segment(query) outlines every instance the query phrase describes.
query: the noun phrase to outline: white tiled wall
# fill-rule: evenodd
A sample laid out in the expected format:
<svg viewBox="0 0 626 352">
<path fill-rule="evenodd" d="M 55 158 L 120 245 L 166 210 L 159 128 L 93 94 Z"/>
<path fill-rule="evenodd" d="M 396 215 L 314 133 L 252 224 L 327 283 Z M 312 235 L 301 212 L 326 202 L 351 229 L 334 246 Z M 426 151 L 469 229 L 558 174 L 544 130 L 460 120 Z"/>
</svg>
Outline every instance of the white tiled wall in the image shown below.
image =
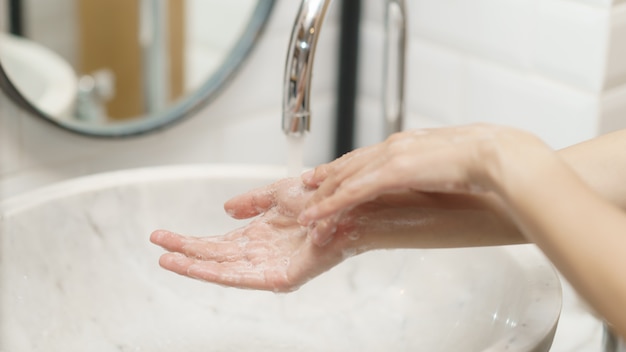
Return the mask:
<svg viewBox="0 0 626 352">
<path fill-rule="evenodd" d="M 141 137 L 119 140 L 107 140 L 84 137 L 64 131 L 21 111 L 5 95 L 0 95 L 0 198 L 23 192 L 55 181 L 92 173 L 118 169 L 156 165 L 186 163 L 264 163 L 285 164 L 287 159 L 285 138 L 280 128 L 283 74 L 289 37 L 299 3 L 291 0 L 278 0 L 269 24 L 252 54 L 236 77 L 217 99 L 199 113 L 170 128 Z M 332 154 L 333 125 L 331 119 L 335 111 L 336 59 L 338 6 L 332 6 L 318 44 L 312 92 L 313 116 L 311 133 L 306 139 L 305 163 L 311 165 L 327 161 Z"/>
<path fill-rule="evenodd" d="M 626 127 L 626 108 L 623 102 L 626 79 L 626 3 L 622 1 L 579 0 L 408 0 L 407 5 L 409 32 L 409 57 L 407 71 L 407 127 L 419 127 L 486 121 L 512 125 L 533 131 L 557 149 L 613 129 Z M 380 96 L 382 55 L 384 40 L 383 25 L 384 1 L 367 0 L 361 49 L 360 118 L 358 139 L 360 146 L 383 139 L 381 133 L 373 134 L 371 126 L 380 125 L 381 107 L 376 97 Z"/>
</svg>

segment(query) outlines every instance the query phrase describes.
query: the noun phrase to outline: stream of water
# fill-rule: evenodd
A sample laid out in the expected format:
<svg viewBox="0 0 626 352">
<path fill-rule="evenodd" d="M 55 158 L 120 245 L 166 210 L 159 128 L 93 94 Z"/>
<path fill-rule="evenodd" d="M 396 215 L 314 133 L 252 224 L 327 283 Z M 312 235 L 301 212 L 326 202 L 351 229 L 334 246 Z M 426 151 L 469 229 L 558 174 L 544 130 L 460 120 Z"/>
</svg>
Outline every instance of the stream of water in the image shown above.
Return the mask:
<svg viewBox="0 0 626 352">
<path fill-rule="evenodd" d="M 287 138 L 288 158 L 287 167 L 287 177 L 298 177 L 303 170 L 303 154 L 304 136 L 296 136 L 288 135 Z"/>
</svg>

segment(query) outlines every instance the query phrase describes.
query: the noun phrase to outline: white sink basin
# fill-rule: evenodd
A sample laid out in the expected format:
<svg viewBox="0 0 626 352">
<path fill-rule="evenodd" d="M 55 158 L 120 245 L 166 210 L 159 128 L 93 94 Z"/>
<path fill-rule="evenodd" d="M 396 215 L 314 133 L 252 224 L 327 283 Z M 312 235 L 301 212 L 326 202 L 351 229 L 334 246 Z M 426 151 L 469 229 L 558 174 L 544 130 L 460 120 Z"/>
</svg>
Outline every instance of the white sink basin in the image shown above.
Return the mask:
<svg viewBox="0 0 626 352">
<path fill-rule="evenodd" d="M 267 166 L 175 166 L 171 167 L 124 171 L 72 180 L 9 199 L 0 204 L 1 225 L 0 258 L 0 351 L 154 351 L 463 351 L 548 351 L 560 313 L 561 291 L 559 280 L 551 265 L 533 245 L 447 250 L 374 251 L 352 258 L 292 293 L 280 294 L 226 288 L 185 278 L 161 269 L 157 263 L 162 250 L 148 241 L 152 229 L 163 228 L 194 235 L 220 234 L 244 224 L 225 215 L 221 204 L 230 197 L 284 176 L 284 169 Z"/>
</svg>

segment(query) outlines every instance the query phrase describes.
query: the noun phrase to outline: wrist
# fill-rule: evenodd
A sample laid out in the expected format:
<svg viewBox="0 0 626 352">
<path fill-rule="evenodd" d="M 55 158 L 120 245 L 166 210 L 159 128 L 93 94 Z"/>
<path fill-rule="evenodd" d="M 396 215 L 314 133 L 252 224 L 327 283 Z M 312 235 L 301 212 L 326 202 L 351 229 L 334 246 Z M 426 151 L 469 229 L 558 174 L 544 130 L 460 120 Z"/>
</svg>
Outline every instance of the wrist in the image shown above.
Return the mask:
<svg viewBox="0 0 626 352">
<path fill-rule="evenodd" d="M 503 132 L 499 133 L 490 142 L 481 144 L 477 163 L 484 165 L 479 176 L 478 184 L 483 189 L 494 192 L 503 198 L 507 198 L 528 187 L 536 187 L 545 178 L 549 178 L 555 169 L 561 168 L 563 163 L 551 148 L 536 136 L 524 131 L 510 128 L 506 128 Z"/>
</svg>

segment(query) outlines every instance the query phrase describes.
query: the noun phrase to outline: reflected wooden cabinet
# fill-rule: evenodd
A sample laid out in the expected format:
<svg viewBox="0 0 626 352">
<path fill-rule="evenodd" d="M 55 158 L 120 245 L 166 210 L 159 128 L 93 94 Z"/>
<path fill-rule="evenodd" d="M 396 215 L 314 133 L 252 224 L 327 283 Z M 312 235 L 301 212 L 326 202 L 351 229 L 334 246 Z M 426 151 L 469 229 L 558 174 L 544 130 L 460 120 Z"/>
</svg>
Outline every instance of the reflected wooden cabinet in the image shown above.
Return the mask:
<svg viewBox="0 0 626 352">
<path fill-rule="evenodd" d="M 115 79 L 115 96 L 106 104 L 107 111 L 111 119 L 121 119 L 146 114 L 142 74 L 143 76 L 142 50 L 140 39 L 140 12 L 141 0 L 78 0 L 77 4 L 79 33 L 78 58 L 81 73 L 89 73 L 105 68 L 113 72 Z M 171 102 L 181 96 L 184 90 L 185 0 L 169 0 L 166 7 L 167 19 L 166 24 L 168 33 L 166 43 L 169 53 L 167 60 L 167 69 L 169 98 Z"/>
</svg>

